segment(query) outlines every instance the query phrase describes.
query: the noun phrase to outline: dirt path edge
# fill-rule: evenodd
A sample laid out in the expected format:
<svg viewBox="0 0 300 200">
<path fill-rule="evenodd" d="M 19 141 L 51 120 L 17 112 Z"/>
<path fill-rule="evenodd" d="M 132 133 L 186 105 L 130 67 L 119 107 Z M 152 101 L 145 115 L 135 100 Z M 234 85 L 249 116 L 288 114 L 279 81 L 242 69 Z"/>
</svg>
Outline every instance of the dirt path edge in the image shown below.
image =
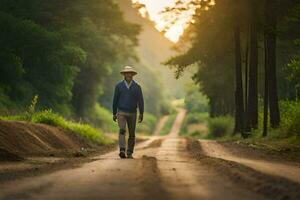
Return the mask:
<svg viewBox="0 0 300 200">
<path fill-rule="evenodd" d="M 290 199 L 300 199 L 300 185 L 297 183 L 287 179 L 280 177 L 268 175 L 257 171 L 251 168 L 235 162 L 211 157 L 204 155 L 201 149 L 201 145 L 196 139 L 187 138 L 187 149 L 193 159 L 199 161 L 199 164 L 209 166 L 212 170 L 216 170 L 220 175 L 220 176 L 224 176 L 234 183 L 238 183 L 240 186 L 271 199 L 277 200 Z"/>
</svg>

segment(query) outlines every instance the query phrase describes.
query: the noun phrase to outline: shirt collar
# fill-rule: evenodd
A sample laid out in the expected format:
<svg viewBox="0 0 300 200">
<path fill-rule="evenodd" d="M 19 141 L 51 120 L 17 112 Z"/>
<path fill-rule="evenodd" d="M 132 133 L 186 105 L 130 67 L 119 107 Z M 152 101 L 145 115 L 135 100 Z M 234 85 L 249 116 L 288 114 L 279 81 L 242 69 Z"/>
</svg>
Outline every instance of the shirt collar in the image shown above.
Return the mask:
<svg viewBox="0 0 300 200">
<path fill-rule="evenodd" d="M 133 82 L 133 79 L 128 85 L 128 83 L 124 78 L 123 83 L 124 81 L 125 85 L 127 88 L 128 90 L 130 88 Z"/>
</svg>

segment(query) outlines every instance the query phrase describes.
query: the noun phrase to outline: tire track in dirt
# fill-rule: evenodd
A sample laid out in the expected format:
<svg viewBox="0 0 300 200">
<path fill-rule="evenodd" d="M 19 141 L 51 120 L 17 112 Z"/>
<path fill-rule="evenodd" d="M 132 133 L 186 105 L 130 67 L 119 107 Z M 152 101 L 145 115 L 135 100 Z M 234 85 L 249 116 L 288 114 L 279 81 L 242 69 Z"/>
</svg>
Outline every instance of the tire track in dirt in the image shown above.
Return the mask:
<svg viewBox="0 0 300 200">
<path fill-rule="evenodd" d="M 240 185 L 228 181 L 226 177 L 220 176 L 216 171 L 205 165 L 199 165 L 199 162 L 190 156 L 187 150 L 187 141 L 183 138 L 175 137 L 171 137 L 164 140 L 161 147 L 158 152 L 157 156 L 158 166 L 165 189 L 171 196 L 171 200 L 196 200 L 200 199 L 211 200 L 222 200 L 226 199 L 235 200 L 251 200 L 255 199 L 257 200 L 266 199 L 259 195 L 239 186 Z"/>
<path fill-rule="evenodd" d="M 118 152 L 114 151 L 101 156 L 95 157 L 96 161 L 84 164 L 80 167 L 72 169 L 58 171 L 44 176 L 23 179 L 2 184 L 0 184 L 0 200 L 12 199 L 16 200 L 20 199 L 41 200 L 39 199 L 48 200 L 71 199 L 73 200 L 86 199 L 92 200 L 105 199 L 112 199 L 133 200 L 131 199 L 151 200 L 155 197 L 157 199 L 161 197 L 161 199 L 168 200 L 168 195 L 161 183 L 160 176 L 160 172 L 157 166 L 157 161 L 155 158 L 159 143 L 154 144 L 156 147 L 144 148 L 156 142 L 155 139 L 137 145 L 139 150 L 135 154 L 136 159 L 126 159 L 122 160 L 118 158 Z M 42 186 L 47 185 L 47 187 Z"/>
<path fill-rule="evenodd" d="M 190 156 L 187 150 L 187 140 L 178 136 L 186 112 L 182 109 L 178 109 L 178 114 L 170 132 L 163 141 L 157 153 L 157 161 L 160 172 L 161 179 L 166 190 L 170 195 L 172 200 L 196 200 L 200 199 L 213 200 L 220 200 L 229 199 L 234 200 L 247 199 L 251 200 L 254 199 L 259 200 L 264 198 L 252 192 L 240 187 L 234 183 L 233 184 L 229 182 L 213 170 L 206 166 L 200 166 L 197 161 Z"/>
<path fill-rule="evenodd" d="M 196 140 L 189 139 L 187 147 L 190 154 L 193 158 L 199 161 L 199 165 L 203 166 L 207 166 L 216 171 L 220 176 L 228 178 L 228 180 L 238 185 L 243 188 L 247 189 L 255 193 L 260 194 L 269 199 L 279 200 L 288 199 L 293 199 L 297 200 L 300 199 L 300 186 L 298 183 L 279 176 L 274 176 L 257 171 L 249 167 L 239 163 L 232 161 L 226 160 L 219 158 L 207 156 L 203 150 L 201 144 Z"/>
<path fill-rule="evenodd" d="M 247 155 L 245 151 L 240 153 L 239 155 L 235 155 L 229 151 L 229 148 L 232 149 L 232 147 L 228 146 L 225 149 L 222 145 L 215 141 L 199 140 L 203 153 L 207 155 L 207 156 L 219 158 L 226 160 L 233 161 L 244 165 L 254 169 L 263 173 L 266 173 L 271 175 L 278 176 L 292 180 L 292 181 L 300 183 L 300 168 L 299 163 L 295 163 L 289 162 L 282 160 L 278 160 L 276 161 L 264 159 L 258 157 L 254 157 L 258 150 L 251 150 L 253 155 L 252 158 Z M 249 151 L 248 154 L 252 154 Z"/>
</svg>

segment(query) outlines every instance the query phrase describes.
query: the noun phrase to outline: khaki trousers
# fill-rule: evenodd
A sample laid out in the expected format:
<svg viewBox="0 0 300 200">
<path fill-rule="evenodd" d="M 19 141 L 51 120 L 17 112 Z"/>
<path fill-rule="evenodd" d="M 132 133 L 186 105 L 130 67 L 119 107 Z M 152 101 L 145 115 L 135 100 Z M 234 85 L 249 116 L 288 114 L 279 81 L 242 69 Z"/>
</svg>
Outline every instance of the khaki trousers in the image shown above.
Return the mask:
<svg viewBox="0 0 300 200">
<path fill-rule="evenodd" d="M 119 143 L 120 151 L 125 151 L 126 149 L 126 137 L 125 139 L 126 133 L 126 123 L 127 125 L 129 134 L 128 141 L 127 154 L 129 155 L 133 153 L 135 144 L 135 131 L 136 125 L 137 113 L 129 113 L 121 111 L 118 111 L 117 115 L 117 119 L 119 128 Z"/>
</svg>

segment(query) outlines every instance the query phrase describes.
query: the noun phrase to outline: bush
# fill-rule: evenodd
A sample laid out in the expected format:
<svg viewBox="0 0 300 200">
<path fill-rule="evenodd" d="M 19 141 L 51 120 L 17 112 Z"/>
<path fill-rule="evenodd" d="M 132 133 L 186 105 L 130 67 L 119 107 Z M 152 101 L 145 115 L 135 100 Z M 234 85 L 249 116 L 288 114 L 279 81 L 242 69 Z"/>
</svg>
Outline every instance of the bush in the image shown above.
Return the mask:
<svg viewBox="0 0 300 200">
<path fill-rule="evenodd" d="M 281 127 L 280 127 L 285 134 L 286 137 L 293 136 L 295 136 L 300 137 L 300 101 L 282 101 L 280 102 L 281 118 Z"/>
<path fill-rule="evenodd" d="M 188 112 L 196 113 L 207 112 L 209 111 L 209 107 L 208 98 L 200 92 L 200 90 L 199 86 L 194 84 L 195 83 L 187 83 L 185 87 L 186 93 L 184 102 L 185 104 L 185 108 L 186 108 Z"/>
<path fill-rule="evenodd" d="M 198 131 L 194 131 L 188 134 L 188 135 L 192 137 L 196 137 L 196 138 L 201 136 L 202 134 L 202 133 Z"/>
<path fill-rule="evenodd" d="M 188 127 L 194 125 L 201 125 L 199 124 L 206 126 L 209 117 L 208 113 L 190 113 L 188 112 L 183 122 L 182 127 L 180 133 L 182 135 L 188 136 L 197 137 L 205 135 L 203 132 L 204 131 L 196 130 L 198 131 L 189 132 Z"/>
<path fill-rule="evenodd" d="M 112 117 L 112 113 L 107 109 L 103 107 L 99 104 L 96 104 L 93 112 L 91 112 L 90 121 L 95 127 L 98 127 L 102 129 L 103 131 L 108 132 L 118 132 L 118 128 L 117 123 L 113 121 Z"/>
<path fill-rule="evenodd" d="M 162 115 L 166 115 L 170 114 L 173 110 L 174 109 L 170 104 L 168 101 L 164 101 L 163 103 L 162 101 L 160 112 Z"/>
<path fill-rule="evenodd" d="M 221 116 L 223 117 L 218 117 L 209 119 L 208 121 L 209 126 L 209 130 L 210 136 L 215 137 L 222 137 L 227 135 L 232 134 L 234 126 L 234 121 L 232 117 L 230 116 Z"/>
<path fill-rule="evenodd" d="M 209 116 L 208 117 L 208 113 L 188 113 L 186 118 L 186 122 L 189 126 L 189 124 L 206 123 L 207 120 Z"/>
</svg>

